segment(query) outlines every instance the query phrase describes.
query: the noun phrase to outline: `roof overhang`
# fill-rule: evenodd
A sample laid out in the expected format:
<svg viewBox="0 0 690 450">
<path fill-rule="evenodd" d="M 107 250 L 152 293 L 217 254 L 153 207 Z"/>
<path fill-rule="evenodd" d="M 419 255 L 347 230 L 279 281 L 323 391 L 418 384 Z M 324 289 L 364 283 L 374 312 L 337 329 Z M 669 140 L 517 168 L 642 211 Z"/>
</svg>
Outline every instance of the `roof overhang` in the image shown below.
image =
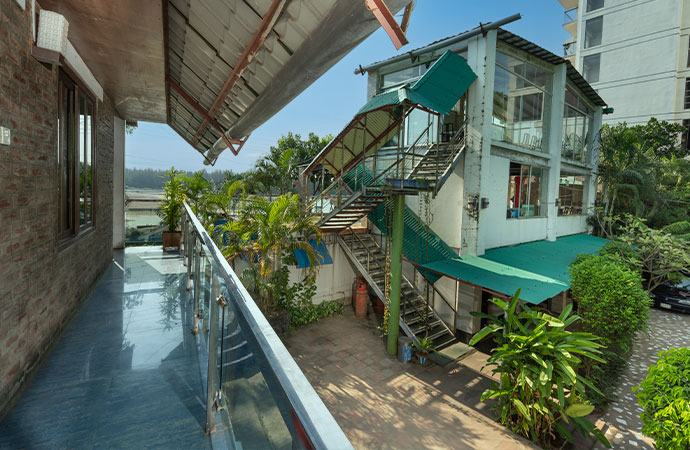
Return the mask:
<svg viewBox="0 0 690 450">
<path fill-rule="evenodd" d="M 118 115 L 126 119 L 167 123 L 211 163 L 229 146 L 236 154 L 251 132 L 274 115 L 380 26 L 364 0 L 162 0 L 141 2 L 137 0 L 40 0 L 41 7 L 63 14 L 70 24 L 69 39 L 115 106 Z M 411 0 L 385 0 L 390 13 L 399 13 Z"/>
</svg>

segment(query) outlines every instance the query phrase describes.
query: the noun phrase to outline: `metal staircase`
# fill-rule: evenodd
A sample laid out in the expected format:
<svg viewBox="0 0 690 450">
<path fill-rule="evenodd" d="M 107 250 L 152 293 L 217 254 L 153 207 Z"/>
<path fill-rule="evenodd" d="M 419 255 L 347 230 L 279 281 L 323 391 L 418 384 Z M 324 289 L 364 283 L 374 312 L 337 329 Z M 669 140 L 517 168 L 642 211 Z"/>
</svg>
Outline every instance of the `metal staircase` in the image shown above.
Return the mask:
<svg viewBox="0 0 690 450">
<path fill-rule="evenodd" d="M 419 191 L 431 191 L 436 195 L 465 153 L 465 132 L 463 126 L 448 143 L 433 143 L 426 145 L 419 145 L 419 141 L 429 130 L 429 126 L 406 151 L 396 157 L 395 161 L 377 173 L 370 167 L 376 167 L 377 162 L 374 157 L 366 158 L 346 173 L 337 178 L 326 188 L 312 199 L 310 206 L 311 212 L 320 217 L 318 225 L 323 232 L 340 232 L 360 220 L 389 199 L 392 194 L 417 195 Z"/>
<path fill-rule="evenodd" d="M 466 138 L 465 127 L 461 126 L 448 143 L 443 143 L 430 147 L 428 150 L 415 166 L 409 176 L 409 179 L 431 181 L 433 185 L 433 195 L 437 194 L 464 155 L 464 151 L 466 146 Z"/>
<path fill-rule="evenodd" d="M 400 313 L 400 326 L 406 334 L 416 340 L 427 336 L 431 338 L 436 349 L 441 349 L 455 343 L 456 339 L 451 329 L 438 315 L 434 309 L 434 302 L 438 299 L 445 302 L 452 311 L 456 310 L 440 293 L 431 283 L 426 283 L 432 291 L 425 297 L 418 293 L 413 284 L 403 275 L 401 286 Z M 371 234 L 355 234 L 350 227 L 350 234 L 342 234 L 338 236 L 339 243 L 348 257 L 381 301 L 386 304 L 385 288 L 387 272 L 386 267 L 386 254 Z"/>
</svg>

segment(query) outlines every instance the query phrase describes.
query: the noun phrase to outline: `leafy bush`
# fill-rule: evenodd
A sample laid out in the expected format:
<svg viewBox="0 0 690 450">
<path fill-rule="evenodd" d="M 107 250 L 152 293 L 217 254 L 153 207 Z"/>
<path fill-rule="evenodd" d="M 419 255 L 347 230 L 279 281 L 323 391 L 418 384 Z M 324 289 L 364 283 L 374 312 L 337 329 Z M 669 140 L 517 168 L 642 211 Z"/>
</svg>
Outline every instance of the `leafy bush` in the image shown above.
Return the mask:
<svg viewBox="0 0 690 450">
<path fill-rule="evenodd" d="M 610 446 L 603 433 L 584 417 L 591 413 L 594 407 L 582 401 L 581 395 L 586 386 L 595 389 L 589 382 L 577 373 L 578 367 L 586 360 L 604 361 L 599 357 L 601 352 L 597 337 L 587 332 L 572 332 L 565 329 L 579 320 L 579 316 L 571 315 L 573 305 L 568 305 L 558 318 L 545 313 L 533 310 L 521 303 L 521 313 L 516 312 L 519 296 L 519 289 L 509 303 L 496 299 L 490 300 L 506 312 L 500 318 L 479 312 L 472 315 L 490 320 L 489 324 L 473 337 L 470 344 L 474 345 L 489 336 L 497 343 L 487 363 L 493 366 L 492 373 L 500 375 L 500 384 L 496 383 L 482 394 L 482 400 L 497 399 L 495 407 L 499 413 L 500 422 L 515 432 L 547 448 L 558 438 L 572 441 L 572 436 L 566 426 L 571 421 L 584 436 L 593 435 L 605 445 Z"/>
<path fill-rule="evenodd" d="M 572 295 L 578 305 L 578 313 L 582 319 L 579 329 L 600 336 L 607 347 L 603 355 L 605 362 L 599 365 L 589 360 L 583 367 L 583 374 L 587 377 L 598 390 L 587 389 L 586 396 L 597 406 L 609 401 L 626 362 L 625 357 L 631 349 L 635 333 L 646 328 L 651 300 L 642 287 L 642 279 L 639 273 L 605 255 L 585 255 L 577 258 L 570 267 Z"/>
<path fill-rule="evenodd" d="M 319 304 L 315 305 L 312 300 L 316 292 L 315 277 L 315 273 L 311 273 L 303 280 L 289 285 L 289 271 L 287 266 L 284 266 L 273 274 L 272 279 L 274 280 L 277 299 L 277 306 L 281 309 L 288 311 L 290 314 L 290 321 L 292 326 L 303 326 L 314 322 L 326 317 L 342 314 L 344 308 L 342 303 L 337 301 L 325 301 Z"/>
<path fill-rule="evenodd" d="M 656 365 L 652 365 L 645 380 L 635 389 L 639 404 L 644 410 L 640 417 L 644 424 L 642 429 L 643 433 L 655 439 L 655 447 L 660 450 L 682 450 L 690 448 L 690 347 L 670 349 L 659 353 L 660 359 Z"/>
</svg>

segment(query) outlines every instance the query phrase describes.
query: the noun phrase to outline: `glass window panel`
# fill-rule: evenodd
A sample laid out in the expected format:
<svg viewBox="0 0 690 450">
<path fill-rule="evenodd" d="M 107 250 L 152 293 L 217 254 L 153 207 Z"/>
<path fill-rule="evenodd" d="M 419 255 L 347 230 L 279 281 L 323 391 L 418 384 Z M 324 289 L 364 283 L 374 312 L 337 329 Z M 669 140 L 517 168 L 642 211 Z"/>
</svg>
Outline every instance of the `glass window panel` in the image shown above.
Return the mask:
<svg viewBox="0 0 690 450">
<path fill-rule="evenodd" d="M 93 104 L 88 101 L 86 110 L 85 139 L 85 191 L 86 213 L 86 222 L 88 223 L 92 222 L 93 206 L 93 191 L 92 166 L 93 144 L 92 140 L 93 128 Z"/>
<path fill-rule="evenodd" d="M 79 101 L 79 109 L 78 126 L 79 132 L 78 136 L 79 140 L 78 150 L 79 158 L 78 172 L 79 180 L 79 222 L 81 226 L 86 222 L 86 205 L 85 180 L 86 176 L 85 172 L 86 160 L 85 162 L 86 146 L 86 108 L 84 98 L 80 96 Z"/>
<path fill-rule="evenodd" d="M 596 10 L 604 7 L 604 0 L 587 0 L 586 12 L 588 12 Z"/>
<path fill-rule="evenodd" d="M 603 15 L 595 18 L 586 20 L 585 29 L 585 38 L 584 47 L 589 48 L 595 46 L 601 45 L 602 40 L 603 20 Z"/>
<path fill-rule="evenodd" d="M 542 212 L 541 208 L 541 204 L 545 202 L 546 189 L 542 185 L 543 180 L 545 180 L 545 169 L 535 167 L 512 162 L 511 161 L 509 171 L 509 180 L 507 206 L 507 218 L 529 217 L 540 216 Z"/>
<path fill-rule="evenodd" d="M 599 81 L 600 73 L 600 54 L 596 54 L 583 57 L 583 75 L 586 80 L 590 83 L 594 83 Z"/>
<path fill-rule="evenodd" d="M 550 96 L 546 87 L 550 86 L 551 78 L 550 72 L 537 66 L 508 55 L 498 52 L 494 86 L 494 108 L 492 122 L 492 135 L 494 139 L 536 150 L 542 150 L 542 136 L 544 124 L 544 106 L 546 101 L 550 101 Z"/>
<path fill-rule="evenodd" d="M 572 175 L 561 172 L 559 184 L 559 197 L 558 215 L 562 216 L 583 214 L 585 201 L 584 192 L 586 177 L 581 175 Z"/>
</svg>

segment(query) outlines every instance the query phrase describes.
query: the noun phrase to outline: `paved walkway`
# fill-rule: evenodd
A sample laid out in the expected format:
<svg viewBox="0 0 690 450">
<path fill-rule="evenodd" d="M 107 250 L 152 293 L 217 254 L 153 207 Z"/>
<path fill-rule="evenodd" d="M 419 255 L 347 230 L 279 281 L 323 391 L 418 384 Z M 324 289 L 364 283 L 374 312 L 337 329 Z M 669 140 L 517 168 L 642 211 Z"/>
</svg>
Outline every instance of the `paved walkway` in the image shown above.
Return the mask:
<svg viewBox="0 0 690 450">
<path fill-rule="evenodd" d="M 0 426 L 0 449 L 183 448 L 205 449 L 211 446 L 210 439 L 203 431 L 205 412 L 196 347 L 189 331 L 191 316 L 183 266 L 179 256 L 163 254 L 161 248 L 144 247 L 128 249 L 106 272 L 77 316 L 67 329 L 30 386 Z"/>
<path fill-rule="evenodd" d="M 386 355 L 384 343 L 371 322 L 360 322 L 352 316 L 351 308 L 347 307 L 343 317 L 325 319 L 313 325 L 296 330 L 286 341 L 287 347 L 356 449 L 481 449 L 485 450 L 532 449 L 536 447 L 514 435 L 493 420 L 488 406 L 479 400 L 483 390 L 490 385 L 490 379 L 476 369 L 483 364 L 482 355 L 476 353 L 465 359 L 467 364 L 455 363 L 445 368 L 434 366 L 425 368 L 415 364 L 404 364 Z"/>
<path fill-rule="evenodd" d="M 654 450 L 652 439 L 641 434 L 642 423 L 639 418 L 642 409 L 638 405 L 636 397 L 632 390 L 636 386 L 647 376 L 649 366 L 657 361 L 659 352 L 670 348 L 690 346 L 690 314 L 684 314 L 655 309 L 650 309 L 650 334 L 640 333 L 636 338 L 632 354 L 629 360 L 629 365 L 622 378 L 621 384 L 616 391 L 617 400 L 612 403 L 602 418 L 610 427 L 606 434 L 614 449 L 639 449 Z M 599 444 L 597 448 L 605 448 Z"/>
</svg>

